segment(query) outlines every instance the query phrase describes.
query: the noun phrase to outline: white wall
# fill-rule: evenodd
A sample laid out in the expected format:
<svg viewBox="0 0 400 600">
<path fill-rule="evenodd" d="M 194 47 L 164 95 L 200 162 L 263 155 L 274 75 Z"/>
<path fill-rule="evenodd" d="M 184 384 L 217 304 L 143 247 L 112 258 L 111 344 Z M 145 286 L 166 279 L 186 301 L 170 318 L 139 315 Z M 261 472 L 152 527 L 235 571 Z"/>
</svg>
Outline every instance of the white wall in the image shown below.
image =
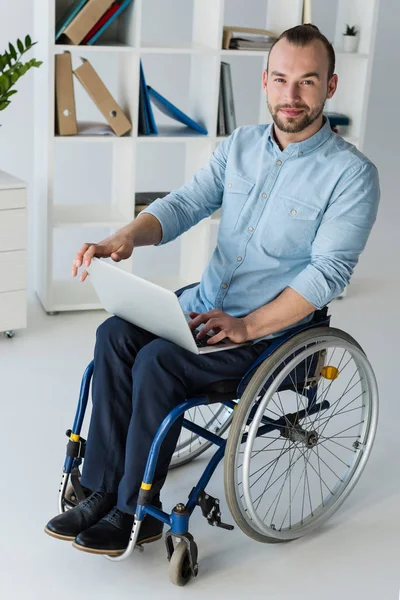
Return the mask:
<svg viewBox="0 0 400 600">
<path fill-rule="evenodd" d="M 400 3 L 396 0 L 381 0 L 371 84 L 370 102 L 367 117 L 367 130 L 364 152 L 375 162 L 380 172 L 383 198 L 379 218 L 367 251 L 362 259 L 363 265 L 368 259 L 368 269 L 373 263 L 377 273 L 388 264 L 387 258 L 389 253 L 399 249 L 397 226 L 400 213 L 400 204 L 397 191 L 398 183 L 398 142 L 400 135 L 400 120 L 397 110 L 400 87 L 400 81 L 398 75 L 398 58 L 400 54 L 400 39 L 398 35 L 398 24 L 400 20 Z M 11 105 L 7 110 L 0 113 L 0 168 L 10 172 L 32 184 L 33 172 L 33 73 L 29 72 L 18 84 L 19 93 L 15 96 Z M 10 3 L 3 0 L 0 12 L 0 48 L 5 48 L 9 42 L 33 32 L 33 0 L 14 0 Z M 30 213 L 29 242 L 32 247 L 33 234 L 32 230 L 33 216 L 32 187 L 30 187 Z M 326 11 L 318 17 L 322 29 L 329 28 Z M 236 14 L 234 9 L 238 2 L 232 4 L 232 20 Z M 30 253 L 30 273 L 32 273 L 33 257 Z M 30 287 L 32 287 L 32 275 L 30 275 Z"/>
</svg>

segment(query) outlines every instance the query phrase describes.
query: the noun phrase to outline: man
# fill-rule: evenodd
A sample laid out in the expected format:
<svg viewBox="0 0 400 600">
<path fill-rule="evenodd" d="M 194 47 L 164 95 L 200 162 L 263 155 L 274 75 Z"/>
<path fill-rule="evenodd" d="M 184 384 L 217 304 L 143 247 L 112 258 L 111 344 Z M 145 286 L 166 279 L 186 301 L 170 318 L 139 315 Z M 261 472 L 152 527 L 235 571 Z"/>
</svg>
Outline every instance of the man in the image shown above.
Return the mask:
<svg viewBox="0 0 400 600">
<path fill-rule="evenodd" d="M 172 408 L 200 389 L 222 379 L 237 379 L 267 347 L 270 338 L 293 326 L 311 320 L 313 313 L 338 295 L 348 283 L 375 220 L 379 199 L 379 185 L 376 167 L 354 147 L 335 134 L 323 114 L 324 102 L 335 94 L 338 81 L 333 48 L 315 26 L 303 25 L 285 31 L 271 49 L 263 83 L 274 125 L 241 127 L 219 145 L 206 167 L 200 170 L 187 185 L 156 201 L 133 222 L 99 244 L 85 244 L 77 254 L 72 269 L 73 276 L 95 256 L 121 260 L 129 257 L 136 246 L 168 243 L 223 205 L 217 247 L 198 285 L 183 292 L 179 300 L 184 310 L 191 313 L 191 329 L 204 324 L 199 337 L 214 329 L 210 345 L 228 336 L 234 342 L 252 342 L 227 351 L 198 356 L 114 316 L 98 328 L 92 389 L 93 407 L 81 484 L 94 491 L 81 505 L 51 520 L 45 529 L 50 535 L 74 541 L 74 547 L 89 552 L 117 554 L 126 549 L 150 445 L 161 422 Z M 181 429 L 181 420 L 174 425 L 163 443 L 153 485 L 153 505 L 160 506 L 159 494 Z M 139 544 L 161 538 L 162 524 L 147 516 L 140 531 Z M 83 271 L 81 281 L 88 275 Z"/>
</svg>

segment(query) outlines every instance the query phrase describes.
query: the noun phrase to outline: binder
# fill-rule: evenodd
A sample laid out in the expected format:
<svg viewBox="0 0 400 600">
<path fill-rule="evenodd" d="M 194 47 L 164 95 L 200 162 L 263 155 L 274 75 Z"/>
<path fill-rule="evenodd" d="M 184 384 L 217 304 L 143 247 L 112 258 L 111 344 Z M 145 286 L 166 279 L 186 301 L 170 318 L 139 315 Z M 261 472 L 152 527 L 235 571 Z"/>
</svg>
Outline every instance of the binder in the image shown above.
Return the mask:
<svg viewBox="0 0 400 600">
<path fill-rule="evenodd" d="M 150 99 L 148 88 L 146 81 L 142 64 L 142 61 L 140 61 L 140 86 L 142 91 L 143 97 L 144 107 L 144 115 L 146 122 L 147 134 L 158 134 L 158 129 L 155 120 L 154 115 L 151 104 Z"/>
<path fill-rule="evenodd" d="M 102 16 L 110 7 L 113 4 L 114 0 L 89 0 L 83 7 L 81 11 L 77 14 L 73 20 L 66 28 L 64 32 L 65 36 L 74 44 L 78 46 L 85 36 L 95 25 Z"/>
<path fill-rule="evenodd" d="M 122 0 L 124 1 L 119 0 L 120 7 L 98 31 L 94 35 L 88 42 L 89 46 L 90 45 L 94 44 L 97 40 L 103 33 L 115 20 L 128 6 L 133 0 Z"/>
<path fill-rule="evenodd" d="M 69 8 L 56 23 L 56 35 L 55 40 L 56 38 L 56 42 L 62 34 L 66 28 L 80 11 L 88 0 L 75 0 Z"/>
<path fill-rule="evenodd" d="M 264 29 L 230 26 L 223 26 L 223 38 L 222 49 L 230 49 L 230 44 L 232 37 L 233 33 L 242 33 L 246 34 L 266 36 L 276 39 L 278 36 L 274 33 L 268 30 Z"/>
<path fill-rule="evenodd" d="M 131 123 L 111 94 L 97 73 L 88 60 L 83 59 L 83 64 L 74 71 L 74 73 L 115 133 L 119 136 L 121 136 L 128 132 L 132 127 Z"/>
<path fill-rule="evenodd" d="M 72 61 L 70 52 L 66 52 L 55 55 L 55 88 L 56 110 L 56 134 L 64 136 L 77 134 L 76 108 L 75 103 L 72 69 Z"/>
<path fill-rule="evenodd" d="M 225 121 L 224 100 L 223 96 L 222 73 L 222 66 L 221 64 L 220 75 L 220 83 L 219 94 L 218 111 L 217 134 L 219 136 L 226 136 Z"/>
<path fill-rule="evenodd" d="M 87 44 L 94 36 L 110 19 L 118 10 L 120 6 L 120 2 L 114 2 L 114 3 L 99 20 L 90 31 L 86 34 L 81 43 L 83 45 Z"/>
<path fill-rule="evenodd" d="M 171 118 L 184 124 L 201 134 L 206 135 L 208 134 L 208 131 L 198 123 L 189 117 L 160 94 L 151 87 L 147 86 L 151 101 L 165 114 Z"/>
<path fill-rule="evenodd" d="M 236 118 L 233 94 L 232 82 L 231 73 L 231 68 L 230 64 L 225 62 L 221 62 L 222 84 L 223 101 L 224 105 L 225 125 L 226 134 L 230 135 L 236 128 Z"/>
</svg>

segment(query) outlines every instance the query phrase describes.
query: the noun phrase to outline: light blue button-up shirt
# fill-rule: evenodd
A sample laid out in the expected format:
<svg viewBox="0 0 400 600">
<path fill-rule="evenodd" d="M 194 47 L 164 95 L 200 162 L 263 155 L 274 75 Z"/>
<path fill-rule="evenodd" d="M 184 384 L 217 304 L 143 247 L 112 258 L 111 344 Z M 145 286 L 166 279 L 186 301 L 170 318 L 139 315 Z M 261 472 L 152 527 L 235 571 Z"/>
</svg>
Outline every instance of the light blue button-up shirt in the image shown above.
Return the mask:
<svg viewBox="0 0 400 600">
<path fill-rule="evenodd" d="M 375 221 L 380 195 L 377 169 L 362 153 L 331 130 L 328 120 L 321 129 L 305 141 L 290 144 L 281 152 L 273 134 L 273 125 L 248 126 L 239 128 L 219 145 L 206 166 L 197 172 L 189 183 L 153 203 L 143 212 L 155 215 L 162 227 L 162 244 L 169 242 L 221 207 L 222 211 L 216 248 L 205 270 L 199 285 L 184 292 L 179 299 L 184 311 L 204 312 L 217 308 L 233 316 L 244 316 L 275 299 L 286 287 L 291 287 L 317 308 L 321 308 L 342 292 L 348 283 Z M 311 315 L 301 322 L 312 319 Z"/>
</svg>

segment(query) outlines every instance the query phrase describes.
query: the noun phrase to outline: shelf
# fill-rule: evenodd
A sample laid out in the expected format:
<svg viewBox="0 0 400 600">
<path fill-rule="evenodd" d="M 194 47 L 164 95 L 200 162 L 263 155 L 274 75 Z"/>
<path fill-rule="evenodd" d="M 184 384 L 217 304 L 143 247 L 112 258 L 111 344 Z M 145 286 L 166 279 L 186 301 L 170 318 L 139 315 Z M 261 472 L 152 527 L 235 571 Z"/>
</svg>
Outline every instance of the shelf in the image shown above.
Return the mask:
<svg viewBox="0 0 400 600">
<path fill-rule="evenodd" d="M 131 219 L 125 217 L 114 207 L 107 205 L 101 206 L 97 205 L 93 206 L 75 205 L 55 205 L 53 208 L 53 218 L 52 223 L 54 228 L 77 227 L 75 226 L 90 227 L 103 227 L 118 228 L 123 226 L 133 219 L 133 214 Z"/>
<path fill-rule="evenodd" d="M 216 52 L 207 46 L 201 44 L 193 43 L 188 42 L 173 46 L 169 47 L 153 45 L 144 45 L 139 48 L 141 54 L 157 53 L 168 54 L 197 54 L 202 53 L 207 54 L 213 54 Z"/>
<path fill-rule="evenodd" d="M 269 50 L 259 51 L 261 50 L 222 50 L 220 51 L 221 57 L 234 56 L 250 56 L 263 57 L 267 58 L 268 54 L 269 54 Z"/>
<path fill-rule="evenodd" d="M 62 44 L 54 44 L 54 50 L 55 52 L 59 50 L 61 52 L 67 51 L 80 53 L 87 52 L 124 52 L 128 53 L 130 52 L 137 51 L 135 47 L 126 44 L 115 42 L 109 43 L 105 42 L 105 43 L 97 45 L 84 45 Z"/>
<path fill-rule="evenodd" d="M 133 137 L 130 135 L 119 136 L 113 135 L 79 135 L 64 136 L 54 135 L 54 139 L 57 144 L 69 144 L 90 143 L 113 144 L 131 144 Z"/>
<path fill-rule="evenodd" d="M 213 136 L 200 134 L 189 128 L 183 125 L 181 126 L 158 125 L 159 135 L 140 135 L 137 139 L 138 143 L 171 143 L 185 141 L 191 142 L 200 140 L 209 141 Z"/>
</svg>

